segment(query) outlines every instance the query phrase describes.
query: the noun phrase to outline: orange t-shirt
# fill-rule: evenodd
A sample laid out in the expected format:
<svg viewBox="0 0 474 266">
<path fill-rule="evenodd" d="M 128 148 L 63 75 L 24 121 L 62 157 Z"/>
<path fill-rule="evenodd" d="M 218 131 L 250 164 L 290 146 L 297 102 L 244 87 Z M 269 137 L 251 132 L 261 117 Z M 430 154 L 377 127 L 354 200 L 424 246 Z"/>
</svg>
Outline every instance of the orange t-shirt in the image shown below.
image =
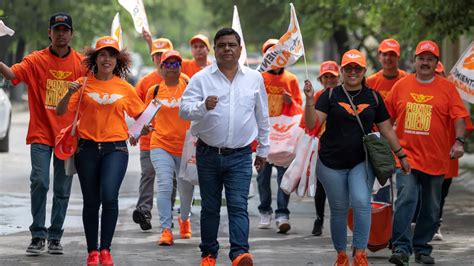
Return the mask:
<svg viewBox="0 0 474 266">
<path fill-rule="evenodd" d="M 31 53 L 27 56 L 19 63 L 12 66 L 11 68 L 15 75 L 17 80 L 25 82 L 28 86 L 28 101 L 30 112 L 30 118 L 28 131 L 26 139 L 27 144 L 37 143 L 50 146 L 54 146 L 56 136 L 62 128 L 69 126 L 72 122 L 74 117 L 74 112 L 69 112 L 61 116 L 56 116 L 56 107 L 68 89 L 69 83 L 77 79 L 83 75 L 85 71 L 81 63 L 83 57 L 72 48 L 70 52 L 65 58 L 60 58 L 54 55 L 50 52 L 49 48 Z"/>
<path fill-rule="evenodd" d="M 105 81 L 97 79 L 91 75 L 87 80 L 79 110 L 80 120 L 78 127 L 78 133 L 80 138 L 88 139 L 97 142 L 103 142 L 122 141 L 128 139 L 128 128 L 125 120 L 124 111 L 131 117 L 137 117 L 144 111 L 145 107 L 132 86 L 127 82 L 116 76 L 109 80 Z M 72 95 L 68 106 L 69 110 L 75 110 L 82 90 Z M 83 83 L 83 78 L 79 78 L 78 82 Z"/>
<path fill-rule="evenodd" d="M 187 81 L 180 79 L 178 85 L 170 87 L 166 85 L 164 81 L 160 83 L 159 90 L 155 99 L 159 99 L 163 103 L 160 109 L 157 113 L 154 120 L 155 124 L 154 126 L 155 130 L 151 135 L 150 149 L 160 148 L 165 150 L 175 156 L 181 156 L 185 137 L 186 131 L 190 126 L 190 121 L 179 118 L 179 106 L 181 101 L 181 97 L 187 85 Z M 147 94 L 147 102 L 153 100 L 153 92 L 154 88 L 152 86 Z"/>
<path fill-rule="evenodd" d="M 268 97 L 269 116 L 272 117 L 281 115 L 283 107 L 284 102 L 283 98 L 285 93 L 290 94 L 294 102 L 301 106 L 302 104 L 302 98 L 297 77 L 293 74 L 286 70 L 285 70 L 280 74 L 275 74 L 267 72 L 261 73 L 264 80 L 264 83 Z"/>
<path fill-rule="evenodd" d="M 145 105 L 149 105 L 149 101 L 146 101 L 147 94 L 148 90 L 152 87 L 154 88 L 157 84 L 160 84 L 163 79 L 156 69 L 148 74 L 138 81 L 135 88 L 138 95 Z M 149 135 L 141 136 L 139 140 L 140 144 L 140 150 L 150 150 L 150 142 L 151 134 L 147 134 Z M 189 81 L 189 77 L 185 74 L 181 72 L 180 78 L 184 80 Z M 152 122 L 152 126 L 153 124 L 155 122 Z"/>
<path fill-rule="evenodd" d="M 399 73 L 397 77 L 393 79 L 388 79 L 383 76 L 383 71 L 381 70 L 367 78 L 367 86 L 375 90 L 380 93 L 383 99 L 385 99 L 395 83 L 399 80 L 407 75 L 408 74 L 404 71 L 399 69 Z"/>
<path fill-rule="evenodd" d="M 184 59 L 182 62 L 182 66 L 181 71 L 188 76 L 191 77 L 196 73 L 203 69 L 203 67 L 199 66 L 195 60 Z M 207 64 L 208 65 L 209 65 L 213 62 L 208 61 Z"/>
<path fill-rule="evenodd" d="M 428 84 L 417 81 L 416 74 L 410 74 L 396 83 L 386 99 L 386 106 L 392 118 L 396 123 L 396 133 L 404 150 L 408 156 L 408 160 L 412 168 L 431 175 L 445 175 L 448 171 L 450 158 L 449 153 L 451 146 L 450 147 L 449 127 L 455 119 L 468 117 L 469 115 L 454 85 L 446 79 L 435 75 L 434 80 Z"/>
</svg>

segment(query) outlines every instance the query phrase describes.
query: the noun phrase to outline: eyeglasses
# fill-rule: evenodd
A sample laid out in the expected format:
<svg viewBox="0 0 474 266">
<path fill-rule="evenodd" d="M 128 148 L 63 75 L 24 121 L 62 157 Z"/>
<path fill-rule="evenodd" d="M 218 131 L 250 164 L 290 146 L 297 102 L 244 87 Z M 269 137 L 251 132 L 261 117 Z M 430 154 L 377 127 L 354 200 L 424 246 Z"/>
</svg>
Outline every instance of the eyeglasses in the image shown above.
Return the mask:
<svg viewBox="0 0 474 266">
<path fill-rule="evenodd" d="M 352 66 L 348 65 L 350 66 L 344 66 L 343 68 L 344 72 L 349 73 L 353 72 L 353 71 L 358 74 L 362 72 L 364 69 L 364 68 L 358 65 L 356 66 Z"/>
<path fill-rule="evenodd" d="M 163 62 L 162 65 L 166 68 L 179 68 L 181 66 L 181 62 L 177 61 L 173 61 L 175 62 Z"/>
</svg>

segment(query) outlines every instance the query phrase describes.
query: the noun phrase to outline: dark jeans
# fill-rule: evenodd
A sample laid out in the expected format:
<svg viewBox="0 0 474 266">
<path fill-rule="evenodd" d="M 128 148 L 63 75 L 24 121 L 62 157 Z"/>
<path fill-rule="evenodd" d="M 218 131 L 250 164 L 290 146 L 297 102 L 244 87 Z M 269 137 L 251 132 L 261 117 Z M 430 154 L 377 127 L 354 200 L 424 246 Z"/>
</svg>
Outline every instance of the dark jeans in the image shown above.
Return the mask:
<svg viewBox="0 0 474 266">
<path fill-rule="evenodd" d="M 439 217 L 439 221 L 438 228 L 440 227 L 442 222 L 443 210 L 445 202 L 445 198 L 446 198 L 449 192 L 449 188 L 450 188 L 452 182 L 452 178 L 445 178 L 443 181 L 442 185 L 441 194 L 440 206 Z M 415 223 L 419 213 L 420 205 L 420 200 L 419 198 L 417 205 L 414 217 L 412 222 Z"/>
<path fill-rule="evenodd" d="M 32 143 L 30 147 L 30 152 L 32 169 L 30 176 L 30 185 L 31 211 L 33 222 L 29 228 L 33 238 L 40 238 L 52 240 L 60 240 L 63 233 L 63 225 L 65 218 L 70 195 L 72 180 L 72 176 L 65 175 L 64 161 L 61 160 L 54 156 L 53 147 L 43 144 Z M 47 230 L 45 226 L 46 210 L 47 197 L 50 181 L 50 164 L 53 155 L 54 176 L 53 187 L 53 201 L 51 213 L 51 225 Z"/>
<path fill-rule="evenodd" d="M 428 244 L 432 239 L 437 229 L 439 221 L 439 214 L 441 194 L 441 190 L 444 177 L 431 175 L 422 172 L 417 170 L 412 170 L 410 174 L 406 175 L 397 168 L 397 198 L 395 201 L 395 209 L 393 221 L 392 241 L 394 251 L 410 254 L 414 253 L 419 254 L 430 255 L 432 251 L 432 246 Z M 413 235 L 411 235 L 410 225 L 415 214 L 417 204 L 420 199 L 420 208 L 419 213 L 416 217 L 416 224 Z"/>
<path fill-rule="evenodd" d="M 279 166 L 274 165 L 270 163 L 266 163 L 262 171 L 257 175 L 258 189 L 260 201 L 260 205 L 258 207 L 260 213 L 265 214 L 271 214 L 272 212 L 271 201 L 272 203 L 271 182 L 272 169 L 274 166 L 277 170 L 277 182 L 278 186 L 277 197 L 277 208 L 275 212 L 275 218 L 284 217 L 289 218 L 290 213 L 288 209 L 288 205 L 290 196 L 283 192 L 280 186 L 282 178 L 287 168 Z"/>
<path fill-rule="evenodd" d="M 100 249 L 110 249 L 118 217 L 118 196 L 121 184 L 126 172 L 128 161 L 128 149 L 125 141 L 107 142 L 97 143 L 93 141 L 80 139 L 77 152 L 75 156 L 75 163 L 77 170 L 83 196 L 83 222 L 86 238 L 88 251 Z M 97 245 L 99 224 L 99 209 L 102 204 L 100 246 Z"/>
<path fill-rule="evenodd" d="M 319 182 L 321 181 L 317 180 L 317 184 L 316 193 L 314 197 L 315 206 L 316 212 L 316 216 L 318 220 L 324 220 L 324 214 L 326 198 L 326 194 L 323 185 Z"/>
<path fill-rule="evenodd" d="M 249 249 L 248 239 L 249 231 L 249 221 L 247 208 L 249 188 L 252 174 L 252 160 L 250 146 L 245 149 L 231 154 L 225 155 L 218 154 L 216 151 L 198 144 L 196 148 L 196 158 L 202 204 L 200 223 L 201 231 L 201 242 L 200 247 L 203 257 L 210 255 L 217 258 L 219 246 L 217 239 L 219 226 L 222 191 L 224 186 L 227 205 L 228 217 L 229 221 L 230 249 L 229 256 L 231 260 L 243 253 L 247 253 Z"/>
</svg>

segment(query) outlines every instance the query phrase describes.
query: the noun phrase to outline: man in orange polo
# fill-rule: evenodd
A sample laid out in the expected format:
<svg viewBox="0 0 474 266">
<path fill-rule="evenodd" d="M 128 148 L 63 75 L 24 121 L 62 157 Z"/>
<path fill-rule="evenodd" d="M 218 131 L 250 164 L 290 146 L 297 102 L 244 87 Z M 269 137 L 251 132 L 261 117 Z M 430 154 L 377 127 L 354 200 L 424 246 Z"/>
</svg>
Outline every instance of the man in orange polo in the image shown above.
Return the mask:
<svg viewBox="0 0 474 266">
<path fill-rule="evenodd" d="M 30 118 L 26 143 L 30 145 L 31 164 L 32 168 L 30 178 L 31 213 L 33 220 L 30 229 L 32 240 L 26 251 L 28 255 L 38 255 L 44 252 L 46 238 L 48 242 L 48 252 L 52 254 L 63 254 L 63 249 L 60 243 L 63 232 L 63 225 L 67 210 L 71 187 L 72 176 L 65 175 L 64 162 L 55 156 L 53 152 L 56 136 L 61 129 L 71 124 L 74 116 L 72 111 L 61 117 L 56 116 L 56 108 L 60 100 L 68 90 L 69 83 L 81 77 L 85 72 L 81 64 L 83 56 L 69 46 L 73 36 L 73 28 L 72 19 L 68 14 L 58 13 L 50 17 L 48 35 L 51 42 L 49 47 L 33 52 L 25 57 L 21 62 L 12 66 L 11 69 L 0 61 L 0 74 L 10 80 L 15 79 L 25 82 L 28 86 L 28 101 L 30 113 Z M 51 213 L 51 224 L 49 228 L 45 228 L 46 204 L 50 181 L 50 164 L 53 155 L 54 175 L 53 203 Z"/>
<path fill-rule="evenodd" d="M 408 263 L 410 254 L 415 253 L 415 261 L 424 264 L 434 264 L 434 259 L 431 255 L 432 251 L 432 246 L 428 244 L 432 239 L 438 227 L 442 184 L 444 177 L 448 172 L 450 159 L 459 159 L 464 154 L 464 136 L 466 126 L 464 120 L 469 115 L 454 85 L 446 79 L 435 74 L 435 69 L 440 57 L 438 45 L 431 41 L 422 41 L 417 45 L 415 55 L 415 67 L 416 73 L 408 75 L 396 83 L 386 99 L 386 107 L 396 125 L 396 133 L 411 165 L 412 171 L 406 174 L 397 169 L 397 198 L 395 202 L 395 208 L 392 237 L 393 252 L 388 261 L 394 264 L 403 265 Z M 419 214 L 416 219 L 416 225 L 412 236 L 410 227 L 419 197 L 421 198 Z M 454 123 L 456 141 L 451 146 L 449 131 L 450 123 Z"/>
<path fill-rule="evenodd" d="M 391 90 L 394 84 L 399 80 L 407 75 L 406 72 L 398 68 L 398 64 L 400 57 L 400 46 L 396 39 L 389 38 L 382 41 L 379 46 L 378 51 L 378 59 L 382 67 L 381 70 L 367 78 L 367 86 L 379 92 L 384 99 Z M 379 190 L 372 200 L 383 202 L 390 202 L 390 184 L 388 181 L 385 186 L 379 189 Z"/>
<path fill-rule="evenodd" d="M 258 228 L 263 229 L 270 228 L 273 211 L 271 205 L 272 200 L 271 183 L 272 170 L 274 166 L 277 171 L 277 182 L 278 186 L 277 197 L 277 208 L 275 211 L 275 217 L 277 233 L 286 234 L 291 228 L 289 217 L 290 213 L 288 206 L 290 196 L 283 192 L 280 187 L 281 180 L 288 166 L 280 165 L 268 161 L 258 174 L 257 178 L 260 203 L 258 207 L 260 214 L 260 220 Z M 293 74 L 283 68 L 272 70 L 262 73 L 265 87 L 268 97 L 268 102 L 269 116 L 273 117 L 282 115 L 283 105 L 289 106 L 293 104 L 300 106 L 302 105 L 302 98 L 297 77 Z M 269 39 L 262 45 L 262 55 L 271 47 L 278 43 L 278 39 Z"/>
<path fill-rule="evenodd" d="M 198 34 L 191 38 L 189 42 L 191 47 L 191 51 L 193 58 L 192 60 L 184 59 L 182 63 L 182 72 L 189 76 L 191 78 L 194 74 L 198 72 L 206 66 L 211 64 L 211 60 L 208 60 L 208 55 L 210 50 L 210 46 L 208 38 L 204 35 Z"/>
</svg>

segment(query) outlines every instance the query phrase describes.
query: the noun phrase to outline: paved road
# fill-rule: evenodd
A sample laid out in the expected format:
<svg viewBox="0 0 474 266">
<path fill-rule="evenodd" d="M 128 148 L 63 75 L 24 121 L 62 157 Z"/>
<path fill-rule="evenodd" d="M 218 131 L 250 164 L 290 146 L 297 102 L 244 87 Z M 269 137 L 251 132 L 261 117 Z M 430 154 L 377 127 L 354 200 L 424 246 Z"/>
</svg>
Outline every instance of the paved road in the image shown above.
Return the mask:
<svg viewBox="0 0 474 266">
<path fill-rule="evenodd" d="M 62 240 L 65 250 L 65 255 L 54 255 L 44 254 L 38 257 L 26 257 L 24 252 L 30 240 L 28 229 L 31 219 L 29 211 L 29 173 L 30 169 L 29 148 L 24 143 L 28 121 L 28 114 L 24 112 L 16 112 L 13 117 L 13 124 L 11 138 L 11 152 L 7 154 L 0 154 L 0 265 L 83 265 L 86 257 L 86 249 L 81 220 L 82 201 L 78 181 L 74 178 L 73 189 L 65 225 L 65 232 Z M 138 149 L 131 148 L 128 172 L 120 193 L 120 214 L 112 249 L 116 265 L 199 265 L 199 206 L 193 207 L 192 225 L 193 237 L 188 240 L 177 239 L 173 247 L 163 247 L 155 245 L 160 235 L 156 209 L 154 209 L 153 229 L 149 232 L 141 232 L 138 226 L 130 219 L 138 192 L 139 170 Z M 255 265 L 333 265 L 335 254 L 329 234 L 328 214 L 325 222 L 326 226 L 322 237 L 315 237 L 310 234 L 314 217 L 314 206 L 311 199 L 299 199 L 293 196 L 290 204 L 292 229 L 288 235 L 278 235 L 274 228 L 265 230 L 255 229 L 258 222 L 258 196 L 249 200 L 249 207 L 251 227 L 250 238 L 251 251 L 255 258 Z M 438 265 L 465 265 L 474 264 L 474 203 L 474 193 L 468 184 L 472 184 L 473 173 L 467 173 L 453 182 L 452 189 L 446 203 L 445 220 L 442 230 L 446 241 L 434 242 L 434 255 Z M 217 265 L 231 265 L 227 255 L 229 250 L 227 214 L 223 207 L 219 239 L 221 246 Z M 387 261 L 390 251 L 384 250 L 376 253 L 369 253 L 369 260 L 372 265 L 390 265 Z"/>
</svg>

